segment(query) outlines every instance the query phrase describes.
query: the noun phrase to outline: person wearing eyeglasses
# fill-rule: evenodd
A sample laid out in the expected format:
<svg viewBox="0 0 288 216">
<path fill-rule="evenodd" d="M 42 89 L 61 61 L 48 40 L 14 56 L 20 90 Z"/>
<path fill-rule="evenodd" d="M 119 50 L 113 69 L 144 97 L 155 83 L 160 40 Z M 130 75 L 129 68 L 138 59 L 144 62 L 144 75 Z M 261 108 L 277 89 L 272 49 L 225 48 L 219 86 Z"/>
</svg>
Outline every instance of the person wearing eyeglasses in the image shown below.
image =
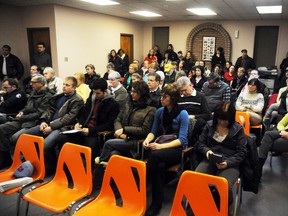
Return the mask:
<svg viewBox="0 0 288 216">
<path fill-rule="evenodd" d="M 264 98 L 263 94 L 259 92 L 260 86 L 260 81 L 256 78 L 254 78 L 248 81 L 248 91 L 245 91 L 241 92 L 237 99 L 236 104 L 236 110 L 239 111 L 244 111 L 248 113 L 250 121 L 250 125 L 257 125 L 261 123 L 262 119 L 262 114 L 261 114 L 264 107 Z"/>
<path fill-rule="evenodd" d="M 31 80 L 31 83 L 33 90 L 29 97 L 25 107 L 20 110 L 13 121 L 9 121 L 5 123 L 0 125 L 0 169 L 7 166 L 11 165 L 12 161 L 9 150 L 10 150 L 10 145 L 15 145 L 19 136 L 23 133 L 23 131 L 27 129 L 35 126 L 39 120 L 40 117 L 48 107 L 48 102 L 52 96 L 50 91 L 45 85 L 47 80 L 41 75 L 34 75 Z"/>
<path fill-rule="evenodd" d="M 7 113 L 11 116 L 15 116 L 19 111 L 25 107 L 27 100 L 27 98 L 25 92 L 18 87 L 18 83 L 15 79 L 9 78 L 3 80 L 2 87 L 3 91 L 0 91 L 0 124 L 1 124 L 7 121 Z"/>
<path fill-rule="evenodd" d="M 108 81 L 111 92 L 112 95 L 115 96 L 114 98 L 118 103 L 120 107 L 120 111 L 123 108 L 128 98 L 128 94 L 127 91 L 121 83 L 120 81 L 121 77 L 120 73 L 115 71 L 112 71 L 108 76 Z"/>
<path fill-rule="evenodd" d="M 178 106 L 179 94 L 178 90 L 174 84 L 167 84 L 162 90 L 161 102 L 163 107 L 160 108 L 156 111 L 152 128 L 143 143 L 143 147 L 151 150 L 148 158 L 147 167 L 147 174 L 148 182 L 151 182 L 152 190 L 152 203 L 146 212 L 145 216 L 155 216 L 160 212 L 164 196 L 165 175 L 167 167 L 170 167 L 175 165 L 181 163 L 181 157 L 182 151 L 188 144 L 188 114 L 186 110 L 182 109 Z M 175 134 L 175 139 L 161 142 L 156 138 L 162 135 L 171 135 Z"/>
<path fill-rule="evenodd" d="M 181 108 L 186 110 L 188 112 L 190 121 L 194 121 L 193 125 L 194 125 L 192 132 L 192 133 L 189 137 L 189 144 L 192 146 L 197 141 L 199 136 L 201 133 L 204 126 L 206 125 L 207 121 L 211 120 L 212 116 L 212 115 L 209 109 L 207 101 L 203 93 L 196 91 L 196 90 L 193 85 L 190 81 L 188 77 L 180 77 L 177 81 L 177 87 L 179 91 L 179 93 L 181 97 L 179 99 L 178 104 Z"/>
</svg>

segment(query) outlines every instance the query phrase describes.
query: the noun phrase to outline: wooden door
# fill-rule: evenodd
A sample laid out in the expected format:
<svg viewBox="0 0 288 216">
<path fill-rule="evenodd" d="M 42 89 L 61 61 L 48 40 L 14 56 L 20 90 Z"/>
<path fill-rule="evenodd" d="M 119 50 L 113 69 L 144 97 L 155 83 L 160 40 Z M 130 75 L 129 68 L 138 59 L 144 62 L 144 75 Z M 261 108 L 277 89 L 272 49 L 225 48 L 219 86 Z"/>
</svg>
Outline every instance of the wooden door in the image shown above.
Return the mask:
<svg viewBox="0 0 288 216">
<path fill-rule="evenodd" d="M 45 43 L 46 47 L 46 52 L 50 54 L 51 58 L 51 62 L 52 60 L 51 52 L 50 33 L 49 28 L 27 28 L 28 42 L 29 49 L 30 63 L 31 65 L 32 61 L 33 55 L 36 51 L 36 47 L 37 43 L 41 42 Z M 53 63 L 52 61 L 52 65 L 53 67 Z"/>
<path fill-rule="evenodd" d="M 133 35 L 131 34 L 121 34 L 120 37 L 120 49 L 121 47 L 124 51 L 129 57 L 129 61 L 132 62 L 133 62 L 134 56 L 133 49 L 134 51 L 133 42 Z"/>
</svg>

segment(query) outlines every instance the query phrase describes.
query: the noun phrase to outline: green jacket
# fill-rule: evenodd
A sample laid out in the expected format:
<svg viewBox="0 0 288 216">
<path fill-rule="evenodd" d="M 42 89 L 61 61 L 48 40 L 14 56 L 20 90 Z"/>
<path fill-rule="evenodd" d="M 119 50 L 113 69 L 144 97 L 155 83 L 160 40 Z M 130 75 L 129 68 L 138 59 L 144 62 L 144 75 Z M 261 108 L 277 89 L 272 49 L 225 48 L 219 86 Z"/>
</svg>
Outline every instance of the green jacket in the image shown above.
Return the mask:
<svg viewBox="0 0 288 216">
<path fill-rule="evenodd" d="M 123 133 L 127 135 L 129 140 L 130 139 L 137 139 L 137 140 L 146 138 L 152 127 L 153 122 L 154 118 L 154 114 L 156 109 L 155 107 L 148 106 L 147 103 L 144 103 L 139 106 L 133 106 L 133 102 L 128 101 L 127 102 L 117 117 L 114 123 L 114 127 L 115 131 L 119 129 L 123 128 Z"/>
<path fill-rule="evenodd" d="M 286 114 L 277 125 L 278 132 L 279 131 L 287 131 L 288 129 L 288 114 Z"/>
<path fill-rule="evenodd" d="M 36 126 L 38 122 L 40 117 L 47 108 L 48 104 L 48 102 L 52 96 L 51 91 L 47 88 L 45 87 L 37 91 L 33 91 L 28 99 L 26 106 L 21 110 L 19 111 L 24 113 L 21 119 L 22 124 L 22 128 L 28 128 Z"/>
</svg>

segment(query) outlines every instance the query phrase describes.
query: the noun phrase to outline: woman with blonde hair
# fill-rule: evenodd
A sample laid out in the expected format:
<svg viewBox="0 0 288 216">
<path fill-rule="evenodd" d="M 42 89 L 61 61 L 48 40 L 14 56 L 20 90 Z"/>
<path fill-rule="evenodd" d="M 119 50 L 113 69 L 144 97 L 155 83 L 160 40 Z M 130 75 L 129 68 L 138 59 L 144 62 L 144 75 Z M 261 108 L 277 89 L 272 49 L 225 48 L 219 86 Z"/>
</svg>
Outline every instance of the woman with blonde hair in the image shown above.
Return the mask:
<svg viewBox="0 0 288 216">
<path fill-rule="evenodd" d="M 76 72 L 74 75 L 74 76 L 77 80 L 77 86 L 76 90 L 77 94 L 79 94 L 82 98 L 84 102 L 84 104 L 85 104 L 90 94 L 91 90 L 87 84 L 85 84 L 85 77 L 84 73 L 80 72 Z"/>
</svg>

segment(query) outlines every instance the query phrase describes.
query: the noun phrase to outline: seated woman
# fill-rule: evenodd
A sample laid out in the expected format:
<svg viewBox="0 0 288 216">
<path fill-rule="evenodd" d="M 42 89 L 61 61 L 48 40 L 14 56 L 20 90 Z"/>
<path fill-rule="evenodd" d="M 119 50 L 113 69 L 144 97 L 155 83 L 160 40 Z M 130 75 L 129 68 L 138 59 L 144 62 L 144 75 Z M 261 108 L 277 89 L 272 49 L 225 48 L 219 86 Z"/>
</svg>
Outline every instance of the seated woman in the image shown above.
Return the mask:
<svg viewBox="0 0 288 216">
<path fill-rule="evenodd" d="M 236 110 L 239 111 L 245 111 L 249 114 L 250 124 L 251 125 L 257 125 L 261 123 L 262 119 L 262 114 L 261 114 L 264 107 L 264 99 L 263 94 L 259 93 L 260 85 L 260 81 L 256 78 L 254 78 L 248 81 L 248 91 L 242 91 L 238 97 L 236 103 Z"/>
<path fill-rule="evenodd" d="M 196 91 L 200 92 L 202 88 L 204 83 L 208 80 L 206 78 L 204 75 L 204 67 L 200 66 L 196 66 L 194 67 L 195 69 L 195 76 L 194 74 L 190 80 L 196 90 Z"/>
<path fill-rule="evenodd" d="M 143 143 L 144 148 L 152 150 L 147 163 L 147 177 L 150 178 L 152 186 L 152 203 L 145 215 L 157 215 L 161 208 L 164 194 L 165 172 L 168 167 L 181 163 L 181 156 L 182 150 L 188 143 L 187 139 L 188 131 L 188 114 L 186 110 L 181 110 L 177 104 L 179 96 L 179 93 L 177 89 L 173 84 L 170 84 L 165 86 L 162 90 L 161 102 L 163 107 L 160 108 L 156 111 L 152 129 Z M 160 144 L 154 141 L 156 137 L 165 134 L 175 134 L 177 138 Z"/>
<path fill-rule="evenodd" d="M 232 66 L 230 66 L 229 71 L 225 72 L 223 78 L 224 78 L 224 82 L 225 82 L 230 86 L 232 85 L 233 79 L 237 76 L 235 72 L 235 68 L 232 64 Z"/>
<path fill-rule="evenodd" d="M 130 155 L 130 153 L 134 153 L 137 146 L 135 146 L 135 141 L 145 138 L 149 132 L 152 126 L 154 115 L 156 108 L 148 106 L 149 93 L 149 89 L 147 84 L 142 81 L 137 81 L 139 82 L 132 83 L 131 100 L 127 101 L 122 111 L 120 112 L 114 123 L 115 134 L 114 132 L 115 139 L 111 139 L 105 142 L 101 155 L 95 159 L 95 163 L 98 164 L 102 162 L 108 162 L 109 158 L 114 154 L 123 155 Z"/>
<path fill-rule="evenodd" d="M 213 120 L 208 122 L 205 127 L 196 144 L 196 151 L 200 153 L 204 157 L 197 167 L 195 171 L 214 175 L 226 178 L 228 182 L 229 190 L 229 204 L 233 204 L 233 197 L 232 188 L 235 182 L 239 176 L 239 169 L 240 163 L 244 160 L 247 151 L 246 146 L 247 141 L 242 126 L 235 122 L 235 114 L 236 112 L 232 102 L 221 102 L 216 106 L 213 118 Z M 214 163 L 208 160 L 213 153 L 222 155 L 222 159 L 223 159 L 221 163 Z"/>
<path fill-rule="evenodd" d="M 261 171 L 261 175 L 262 173 L 262 168 L 265 162 L 269 152 L 272 148 L 278 152 L 283 152 L 288 151 L 288 114 L 286 114 L 277 125 L 277 126 L 278 127 L 273 130 L 266 131 L 262 139 L 261 144 L 259 147 L 258 156 L 259 154 L 259 160 Z"/>
<path fill-rule="evenodd" d="M 124 77 L 123 85 L 126 89 L 128 93 L 129 92 L 131 91 L 132 78 L 132 74 L 137 73 L 138 67 L 137 65 L 132 63 L 132 64 L 129 65 L 129 69 L 128 73 L 126 73 Z"/>
<path fill-rule="evenodd" d="M 245 69 L 243 67 L 239 67 L 237 71 L 237 76 L 233 79 L 231 87 L 232 88 L 232 92 L 236 94 L 237 96 L 238 97 L 240 93 L 242 88 L 244 87 L 247 82 L 248 79 L 245 76 Z"/>
</svg>

